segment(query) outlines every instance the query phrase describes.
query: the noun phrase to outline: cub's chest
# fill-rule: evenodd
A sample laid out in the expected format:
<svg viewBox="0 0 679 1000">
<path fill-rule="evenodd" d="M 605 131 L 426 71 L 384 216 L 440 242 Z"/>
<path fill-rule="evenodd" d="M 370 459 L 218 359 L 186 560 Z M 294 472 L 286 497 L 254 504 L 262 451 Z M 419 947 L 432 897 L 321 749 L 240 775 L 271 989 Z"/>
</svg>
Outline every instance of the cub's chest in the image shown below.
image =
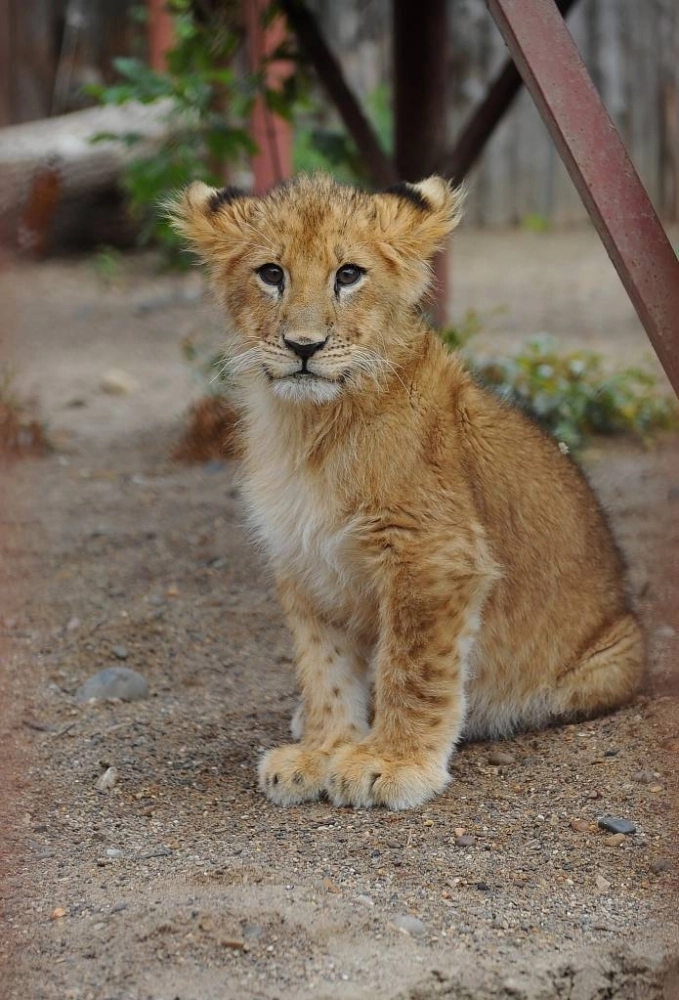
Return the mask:
<svg viewBox="0 0 679 1000">
<path fill-rule="evenodd" d="M 325 601 L 337 600 L 337 591 L 345 588 L 348 578 L 355 576 L 356 518 L 341 506 L 331 484 L 321 477 L 313 477 L 304 470 L 294 470 L 283 457 L 250 471 L 242 485 L 251 526 L 264 546 L 277 571 L 295 576 Z"/>
</svg>

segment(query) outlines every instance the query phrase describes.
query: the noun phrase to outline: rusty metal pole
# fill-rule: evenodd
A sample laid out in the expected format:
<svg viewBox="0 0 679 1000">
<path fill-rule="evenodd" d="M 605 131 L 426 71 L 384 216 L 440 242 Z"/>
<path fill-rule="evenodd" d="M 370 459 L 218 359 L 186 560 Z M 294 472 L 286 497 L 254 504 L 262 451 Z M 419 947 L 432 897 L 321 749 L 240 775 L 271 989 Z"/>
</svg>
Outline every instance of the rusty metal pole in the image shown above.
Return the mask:
<svg viewBox="0 0 679 1000">
<path fill-rule="evenodd" d="M 174 28 L 172 16 L 167 8 L 165 0 L 148 0 L 148 52 L 149 63 L 152 69 L 162 73 L 166 68 L 166 54 L 172 47 L 174 43 Z"/>
<path fill-rule="evenodd" d="M 259 150 L 252 158 L 255 193 L 261 194 L 278 182 L 289 177 L 292 171 L 292 131 L 291 124 L 268 108 L 260 94 L 255 101 L 251 123 L 252 136 Z M 247 39 L 250 68 L 253 72 L 262 71 L 265 77 L 266 85 L 272 89 L 279 89 L 294 68 L 288 60 L 267 61 L 286 40 L 286 21 L 279 15 L 269 23 L 264 22 L 269 5 L 268 0 L 242 0 Z"/>
<path fill-rule="evenodd" d="M 490 11 L 533 98 L 675 391 L 679 394 L 679 262 L 611 120 L 596 91 L 554 0 L 486 0 Z"/>
</svg>

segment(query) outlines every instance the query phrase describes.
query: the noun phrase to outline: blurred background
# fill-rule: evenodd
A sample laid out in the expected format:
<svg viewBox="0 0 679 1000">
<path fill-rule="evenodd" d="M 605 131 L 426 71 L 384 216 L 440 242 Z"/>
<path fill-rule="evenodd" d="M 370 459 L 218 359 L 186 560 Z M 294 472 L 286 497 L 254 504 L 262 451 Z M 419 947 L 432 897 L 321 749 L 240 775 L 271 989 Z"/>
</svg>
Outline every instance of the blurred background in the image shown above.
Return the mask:
<svg viewBox="0 0 679 1000">
<path fill-rule="evenodd" d="M 467 226 L 520 226 L 539 230 L 583 221 L 587 216 L 528 94 L 520 89 L 485 146 L 475 145 L 471 156 L 455 157 L 464 130 L 507 60 L 504 45 L 482 0 L 434 0 L 428 5 L 381 0 L 313 0 L 276 4 L 255 0 L 6 0 L 0 15 L 0 126 L 13 128 L 0 134 L 0 180 L 4 228 L 11 240 L 40 253 L 61 243 L 122 243 L 170 236 L 151 217 L 155 200 L 167 190 L 196 177 L 264 186 L 294 170 L 327 169 L 349 182 L 381 183 L 379 152 L 394 155 L 398 176 L 422 175 L 436 168 L 468 182 Z M 679 216 L 679 8 L 675 0 L 581 0 L 565 4 L 570 29 L 659 215 L 670 222 Z M 357 139 L 355 115 L 363 112 L 379 151 Z M 334 70 L 357 100 L 358 109 L 331 85 Z"/>
<path fill-rule="evenodd" d="M 12 263 L 6 281 L 25 332 L 14 338 L 17 375 L 11 379 L 68 433 L 80 433 L 84 413 L 107 433 L 126 411 L 107 396 L 135 396 L 140 421 L 151 419 L 153 387 L 158 386 L 156 406 L 175 416 L 194 397 L 213 399 L 203 417 L 217 455 L 225 438 L 219 398 L 229 384 L 220 353 L 222 327 L 190 259 L 162 215 L 166 195 L 195 179 L 260 192 L 296 171 L 325 170 L 346 182 L 375 188 L 437 172 L 468 186 L 465 218 L 450 255 L 438 264 L 429 314 L 450 347 L 462 349 L 480 378 L 529 408 L 569 446 L 579 447 L 591 432 L 631 431 L 642 436 L 676 421 L 664 374 L 483 0 L 277 0 L 6 0 L 0 13 L 0 237 Z M 556 0 L 659 215 L 676 245 L 679 214 L 679 4 L 673 0 Z M 160 375 L 161 348 L 152 327 L 162 323 L 166 371 Z M 52 376 L 57 366 L 72 389 L 58 388 Z M 50 338 L 45 344 L 44 312 L 50 314 Z M 35 335 L 41 349 L 21 352 Z"/>
</svg>

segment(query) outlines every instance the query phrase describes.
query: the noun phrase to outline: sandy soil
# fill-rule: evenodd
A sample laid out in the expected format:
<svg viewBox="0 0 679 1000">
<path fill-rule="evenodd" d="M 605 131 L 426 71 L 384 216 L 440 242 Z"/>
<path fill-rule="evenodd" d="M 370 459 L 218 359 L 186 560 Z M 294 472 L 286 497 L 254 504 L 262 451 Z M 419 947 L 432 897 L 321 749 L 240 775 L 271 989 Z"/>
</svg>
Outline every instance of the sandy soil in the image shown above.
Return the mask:
<svg viewBox="0 0 679 1000">
<path fill-rule="evenodd" d="M 649 690 L 626 709 L 605 719 L 520 737 L 503 745 L 464 745 L 452 762 L 453 784 L 434 804 L 403 814 L 333 808 L 324 803 L 280 810 L 266 802 L 256 788 L 255 765 L 261 751 L 284 739 L 295 702 L 289 642 L 264 568 L 241 530 L 230 462 L 181 468 L 167 458 L 189 398 L 197 392 L 179 352 L 180 339 L 199 329 L 215 336 L 219 324 L 195 276 L 156 276 L 148 259 L 134 258 L 108 287 L 86 261 L 11 266 L 1 275 L 0 290 L 12 320 L 17 388 L 36 397 L 58 448 L 54 454 L 4 470 L 0 538 L 4 600 L 0 616 L 4 831 L 0 996 L 17 1000 L 403 1000 L 553 1000 L 671 1000 L 679 996 L 678 925 L 676 917 L 676 765 L 675 690 L 679 620 L 679 441 L 666 437 L 653 451 L 625 442 L 597 442 L 584 457 L 630 562 L 633 591 L 649 632 L 652 674 Z M 463 233 L 455 255 L 456 310 L 476 307 L 502 345 L 544 329 L 636 361 L 650 355 L 645 338 L 594 235 L 582 231 L 559 236 Z M 152 696 L 142 702 L 79 705 L 73 695 L 84 679 L 107 665 L 123 663 L 144 673 Z M 614 847 L 596 822 L 604 813 L 632 819 L 638 831 Z M 113 367 L 135 377 L 140 389 L 122 396 L 102 393 L 99 381 Z M 110 792 L 97 792 L 95 784 L 108 766 L 116 766 L 120 780 Z M 473 841 L 457 845 L 460 829 Z"/>
</svg>

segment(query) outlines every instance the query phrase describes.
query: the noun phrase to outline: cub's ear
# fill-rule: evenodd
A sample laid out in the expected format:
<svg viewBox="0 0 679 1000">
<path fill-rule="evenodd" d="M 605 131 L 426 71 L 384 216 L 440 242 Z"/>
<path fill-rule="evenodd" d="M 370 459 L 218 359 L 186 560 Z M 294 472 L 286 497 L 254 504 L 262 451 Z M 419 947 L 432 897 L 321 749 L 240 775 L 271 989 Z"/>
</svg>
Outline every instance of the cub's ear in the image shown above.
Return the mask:
<svg viewBox="0 0 679 1000">
<path fill-rule="evenodd" d="M 461 187 L 454 187 L 442 177 L 432 176 L 422 181 L 414 184 L 401 182 L 379 195 L 378 215 L 381 226 L 387 238 L 402 246 L 403 251 L 428 260 L 443 246 L 447 237 L 460 221 L 465 192 Z"/>
<path fill-rule="evenodd" d="M 431 278 L 430 263 L 437 250 L 442 248 L 448 236 L 460 221 L 465 192 L 461 187 L 454 188 L 447 180 L 437 176 L 432 176 L 418 183 L 400 183 L 375 196 L 377 204 L 377 220 L 382 238 L 380 242 L 383 254 L 402 272 L 405 279 L 404 290 L 405 297 L 414 303 L 424 294 Z"/>
<path fill-rule="evenodd" d="M 213 264 L 219 259 L 224 260 L 244 239 L 244 228 L 252 215 L 256 199 L 233 187 L 217 189 L 200 182 L 195 182 L 165 204 L 166 215 L 174 229 L 186 239 L 189 244 L 206 263 Z"/>
</svg>

